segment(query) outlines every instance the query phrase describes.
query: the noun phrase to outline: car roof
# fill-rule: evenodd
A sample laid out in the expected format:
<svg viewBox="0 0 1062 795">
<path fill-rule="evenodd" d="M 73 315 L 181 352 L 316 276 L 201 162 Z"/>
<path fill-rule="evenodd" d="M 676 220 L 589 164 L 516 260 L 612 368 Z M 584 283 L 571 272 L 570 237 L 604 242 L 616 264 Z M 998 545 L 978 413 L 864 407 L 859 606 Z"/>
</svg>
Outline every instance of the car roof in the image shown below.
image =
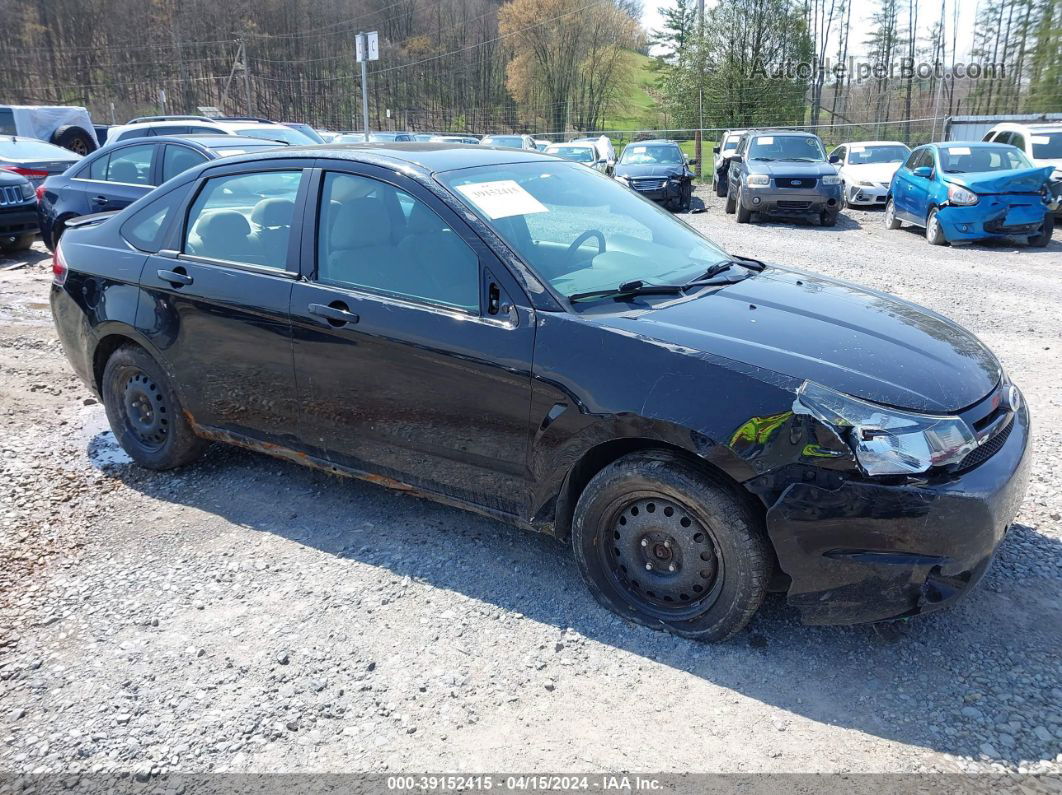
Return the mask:
<svg viewBox="0 0 1062 795">
<path fill-rule="evenodd" d="M 1027 131 L 1032 133 L 1043 132 L 1053 132 L 1062 130 L 1062 122 L 1003 122 L 993 126 L 989 132 L 1008 130 Z"/>
<path fill-rule="evenodd" d="M 790 135 L 797 136 L 818 137 L 816 133 L 802 130 L 788 129 L 760 128 L 754 128 L 746 131 L 747 134 L 754 135 L 760 135 L 769 134 L 773 136 L 779 136 Z"/>
<path fill-rule="evenodd" d="M 670 145 L 679 146 L 676 141 L 669 139 L 647 139 L 649 140 L 633 141 L 627 145 L 650 145 L 648 144 L 657 145 Z"/>
<path fill-rule="evenodd" d="M 282 158 L 287 160 L 303 158 L 326 158 L 379 165 L 386 167 L 409 166 L 426 173 L 434 173 L 474 167 L 527 162 L 556 162 L 555 158 L 536 151 L 468 144 L 433 142 L 377 143 L 303 145 L 234 156 L 229 159 L 244 162 Z"/>
<path fill-rule="evenodd" d="M 838 145 L 839 146 L 903 146 L 907 147 L 904 143 L 897 141 L 873 140 L 875 141 L 848 141 Z"/>
</svg>

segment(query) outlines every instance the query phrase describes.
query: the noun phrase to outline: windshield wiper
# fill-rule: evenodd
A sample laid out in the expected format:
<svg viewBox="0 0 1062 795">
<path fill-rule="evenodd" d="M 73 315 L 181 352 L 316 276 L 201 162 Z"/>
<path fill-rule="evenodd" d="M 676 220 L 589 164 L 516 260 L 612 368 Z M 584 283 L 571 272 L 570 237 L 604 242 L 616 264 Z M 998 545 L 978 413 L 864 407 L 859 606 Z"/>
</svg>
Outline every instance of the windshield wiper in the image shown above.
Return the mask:
<svg viewBox="0 0 1062 795">
<path fill-rule="evenodd" d="M 731 259 L 720 262 L 712 266 L 697 278 L 687 283 L 685 287 L 695 286 L 699 285 L 736 265 L 743 267 L 756 272 L 760 272 L 764 270 L 766 266 L 763 262 L 757 260 L 736 255 L 731 255 Z"/>
<path fill-rule="evenodd" d="M 675 284 L 648 284 L 640 280 L 632 280 L 621 284 L 615 288 L 591 291 L 573 294 L 569 298 L 570 302 L 586 299 L 611 296 L 615 297 L 645 295 L 664 295 L 681 294 L 686 286 Z"/>
<path fill-rule="evenodd" d="M 762 161 L 771 162 L 775 160 L 775 158 L 758 156 L 750 158 L 750 160 L 755 161 Z"/>
</svg>

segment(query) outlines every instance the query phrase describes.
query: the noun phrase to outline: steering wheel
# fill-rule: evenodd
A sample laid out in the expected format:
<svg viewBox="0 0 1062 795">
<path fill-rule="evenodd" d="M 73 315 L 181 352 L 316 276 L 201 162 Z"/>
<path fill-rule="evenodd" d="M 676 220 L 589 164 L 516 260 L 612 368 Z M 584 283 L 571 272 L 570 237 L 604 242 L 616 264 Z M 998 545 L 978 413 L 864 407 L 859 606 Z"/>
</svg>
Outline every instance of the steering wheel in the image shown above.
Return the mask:
<svg viewBox="0 0 1062 795">
<path fill-rule="evenodd" d="M 567 259 L 574 258 L 575 254 L 582 244 L 593 237 L 597 238 L 599 245 L 599 249 L 598 254 L 604 253 L 606 248 L 606 242 L 603 233 L 596 229 L 589 229 L 579 235 L 567 249 L 566 254 Z"/>
</svg>

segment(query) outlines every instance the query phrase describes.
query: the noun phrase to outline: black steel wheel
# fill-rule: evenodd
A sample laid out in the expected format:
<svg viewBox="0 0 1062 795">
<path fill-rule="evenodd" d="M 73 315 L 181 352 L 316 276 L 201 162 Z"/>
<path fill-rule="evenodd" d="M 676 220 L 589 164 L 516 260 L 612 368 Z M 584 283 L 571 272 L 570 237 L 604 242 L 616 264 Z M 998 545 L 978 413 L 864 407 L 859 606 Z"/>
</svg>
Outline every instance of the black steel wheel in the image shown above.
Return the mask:
<svg viewBox="0 0 1062 795">
<path fill-rule="evenodd" d="M 582 492 L 573 517 L 572 543 L 577 563 L 593 595 L 604 606 L 627 619 L 652 628 L 707 641 L 722 641 L 742 629 L 752 617 L 764 598 L 768 576 L 768 551 L 761 519 L 754 514 L 746 501 L 729 486 L 715 481 L 695 464 L 662 451 L 638 453 L 623 457 L 598 473 Z"/>
<path fill-rule="evenodd" d="M 118 348 L 107 361 L 102 380 L 102 397 L 112 431 L 121 446 L 137 464 L 152 469 L 168 469 L 188 463 L 200 455 L 207 444 L 195 435 L 164 372 L 146 351 L 136 346 L 130 345 Z"/>
</svg>

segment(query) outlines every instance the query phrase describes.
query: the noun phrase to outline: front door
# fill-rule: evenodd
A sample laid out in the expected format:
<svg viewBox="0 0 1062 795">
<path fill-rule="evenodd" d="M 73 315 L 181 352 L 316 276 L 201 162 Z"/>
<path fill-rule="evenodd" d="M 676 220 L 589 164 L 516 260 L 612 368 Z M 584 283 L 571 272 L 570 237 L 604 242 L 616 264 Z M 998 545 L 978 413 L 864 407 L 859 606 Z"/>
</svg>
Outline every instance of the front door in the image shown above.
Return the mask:
<svg viewBox="0 0 1062 795">
<path fill-rule="evenodd" d="M 274 160 L 232 166 L 236 173 L 205 172 L 182 224 L 175 225 L 171 249 L 149 256 L 140 283 L 152 300 L 138 308 L 137 324 L 155 345 L 178 389 L 183 405 L 196 423 L 254 439 L 296 444 L 297 408 L 293 378 L 289 308 L 291 290 L 296 279 L 299 245 L 298 226 L 292 231 L 297 206 L 301 207 L 304 176 L 302 168 Z"/>
<path fill-rule="evenodd" d="M 318 172 L 318 201 L 308 203 L 303 250 L 303 280 L 294 286 L 291 302 L 296 379 L 301 406 L 303 439 L 313 452 L 345 467 L 378 474 L 504 513 L 523 515 L 529 500 L 527 454 L 534 320 L 529 304 L 501 263 L 452 210 L 412 180 L 373 166 L 345 163 Z"/>
</svg>

